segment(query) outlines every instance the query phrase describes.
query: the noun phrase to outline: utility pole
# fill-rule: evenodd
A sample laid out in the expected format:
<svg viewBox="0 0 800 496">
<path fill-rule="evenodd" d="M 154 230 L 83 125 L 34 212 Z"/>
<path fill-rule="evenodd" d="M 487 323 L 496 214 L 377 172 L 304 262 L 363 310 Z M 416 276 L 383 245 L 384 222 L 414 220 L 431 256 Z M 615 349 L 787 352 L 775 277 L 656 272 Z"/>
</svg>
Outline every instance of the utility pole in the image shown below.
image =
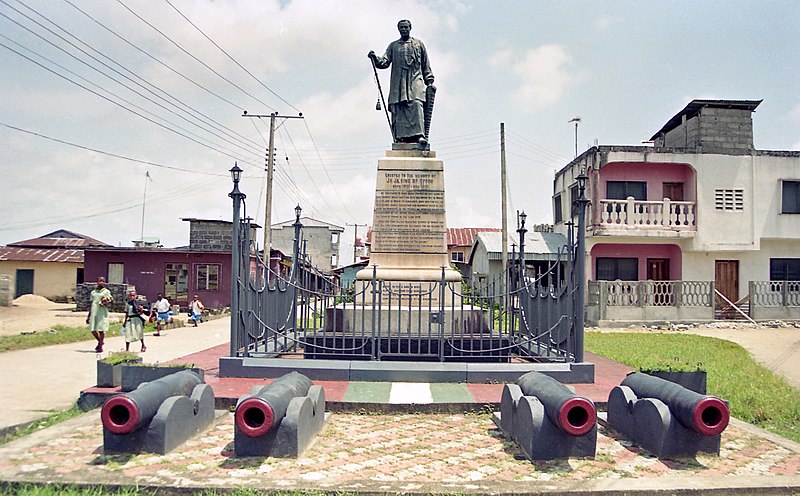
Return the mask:
<svg viewBox="0 0 800 496">
<path fill-rule="evenodd" d="M 578 153 L 578 126 L 581 121 L 581 117 L 580 116 L 576 116 L 571 119 L 571 120 L 567 122 L 570 123 L 574 122 L 575 124 L 575 157 L 577 157 Z"/>
<path fill-rule="evenodd" d="M 147 185 L 148 181 L 152 181 L 148 171 L 146 171 L 143 197 L 142 214 L 141 226 L 140 239 L 143 243 L 144 239 L 144 235 L 145 215 L 146 195 Z"/>
<path fill-rule="evenodd" d="M 296 116 L 286 116 L 280 115 L 276 112 L 269 114 L 248 114 L 247 111 L 243 111 L 242 117 L 265 118 L 270 117 L 269 147 L 267 154 L 267 178 L 265 186 L 265 217 L 263 230 L 264 232 L 263 242 L 264 256 L 266 263 L 269 264 L 271 241 L 271 221 L 272 199 L 274 168 L 274 136 L 276 128 L 276 119 L 303 119 L 302 113 Z"/>
<path fill-rule="evenodd" d="M 503 290 L 503 294 L 508 294 L 508 289 L 507 285 L 508 281 L 508 247 L 507 204 L 507 179 L 506 166 L 505 143 L 504 123 L 500 122 L 501 166 L 501 195 L 502 235 L 502 248 Z"/>
<path fill-rule="evenodd" d="M 353 226 L 354 228 L 354 236 L 353 257 L 353 263 L 356 263 L 357 248 L 356 247 L 358 236 L 357 238 L 357 233 L 358 227 L 366 227 L 366 224 L 359 224 L 356 223 L 352 224 L 345 224 L 348 226 Z"/>
</svg>

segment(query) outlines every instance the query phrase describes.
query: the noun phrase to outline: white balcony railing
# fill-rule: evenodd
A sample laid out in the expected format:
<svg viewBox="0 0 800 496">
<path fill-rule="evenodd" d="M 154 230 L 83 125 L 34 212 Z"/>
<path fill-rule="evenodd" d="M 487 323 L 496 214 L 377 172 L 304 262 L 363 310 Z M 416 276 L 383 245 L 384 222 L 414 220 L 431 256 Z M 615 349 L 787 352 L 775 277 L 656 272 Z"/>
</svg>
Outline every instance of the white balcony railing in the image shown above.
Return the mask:
<svg viewBox="0 0 800 496">
<path fill-rule="evenodd" d="M 696 229 L 695 211 L 696 207 L 694 202 L 677 202 L 666 198 L 662 201 L 642 201 L 636 200 L 631 196 L 624 200 L 602 199 L 599 202 L 600 227 L 617 227 L 692 230 Z"/>
</svg>

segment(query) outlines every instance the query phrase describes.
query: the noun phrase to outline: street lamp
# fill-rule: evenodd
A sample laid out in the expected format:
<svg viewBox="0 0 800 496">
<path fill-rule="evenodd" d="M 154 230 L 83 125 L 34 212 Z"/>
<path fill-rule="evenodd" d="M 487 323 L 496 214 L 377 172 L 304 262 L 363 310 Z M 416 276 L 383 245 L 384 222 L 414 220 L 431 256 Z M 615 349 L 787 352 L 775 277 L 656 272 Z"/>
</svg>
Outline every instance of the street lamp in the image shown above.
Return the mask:
<svg viewBox="0 0 800 496">
<path fill-rule="evenodd" d="M 230 169 L 230 173 L 232 181 L 236 186 L 239 183 L 242 171 L 242 169 L 238 167 L 238 163 L 235 163 L 234 167 Z"/>
<path fill-rule="evenodd" d="M 575 301 L 574 308 L 576 315 L 575 349 L 574 354 L 576 362 L 584 362 L 584 338 L 585 308 L 584 308 L 586 284 L 586 208 L 590 202 L 585 195 L 587 180 L 586 171 L 584 167 L 576 178 L 579 194 L 576 201 L 578 209 L 578 221 L 576 253 L 574 257 L 575 265 Z"/>
<path fill-rule="evenodd" d="M 525 224 L 527 216 L 525 212 L 523 211 L 518 214 L 518 221 L 519 227 L 517 231 L 519 238 L 519 262 L 518 275 L 520 278 L 520 282 L 522 282 L 524 277 L 525 269 L 524 267 L 525 263 L 525 235 L 527 231 Z"/>
<path fill-rule="evenodd" d="M 578 185 L 579 199 L 585 199 L 584 193 L 585 195 L 586 184 L 588 177 L 586 174 L 585 169 L 581 169 L 580 174 L 576 178 L 577 183 Z"/>
<path fill-rule="evenodd" d="M 236 162 L 234 167 L 229 170 L 234 189 L 228 195 L 233 201 L 232 237 L 231 244 L 231 325 L 230 354 L 234 358 L 237 354 L 243 339 L 240 335 L 239 306 L 239 283 L 241 279 L 241 271 L 242 267 L 240 250 L 241 246 L 240 234 L 241 222 L 240 214 L 241 204 L 246 195 L 240 191 L 238 186 L 241 179 L 242 170 Z"/>
<path fill-rule="evenodd" d="M 300 217 L 302 210 L 301 206 L 299 204 L 295 207 L 296 221 L 294 222 L 299 223 L 300 221 Z"/>
</svg>

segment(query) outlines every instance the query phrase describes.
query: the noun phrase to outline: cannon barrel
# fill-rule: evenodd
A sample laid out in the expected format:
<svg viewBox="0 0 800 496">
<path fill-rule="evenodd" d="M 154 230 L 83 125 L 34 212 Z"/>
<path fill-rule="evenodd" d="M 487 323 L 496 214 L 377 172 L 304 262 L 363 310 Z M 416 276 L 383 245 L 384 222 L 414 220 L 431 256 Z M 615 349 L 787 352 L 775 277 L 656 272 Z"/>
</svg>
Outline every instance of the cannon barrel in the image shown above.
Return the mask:
<svg viewBox="0 0 800 496">
<path fill-rule="evenodd" d="M 525 396 L 535 396 L 542 404 L 548 417 L 564 432 L 573 436 L 581 436 L 589 432 L 594 428 L 596 420 L 596 410 L 594 404 L 588 399 L 578 396 L 557 380 L 538 372 L 529 372 L 517 379 L 517 383 Z"/>
<path fill-rule="evenodd" d="M 194 388 L 203 382 L 199 376 L 190 370 L 183 370 L 141 385 L 131 392 L 115 396 L 104 403 L 101 412 L 101 419 L 104 426 L 107 430 L 115 434 L 127 434 L 140 428 L 154 417 L 162 403 L 168 398 L 175 396 L 190 396 Z"/>
<path fill-rule="evenodd" d="M 673 382 L 643 373 L 636 372 L 629 374 L 620 385 L 629 387 L 639 398 L 655 398 L 667 405 L 672 413 L 683 426 L 705 436 L 712 436 L 720 434 L 728 425 L 730 418 L 729 408 L 722 400 L 714 396 L 702 395 Z"/>
<path fill-rule="evenodd" d="M 237 406 L 235 412 L 235 423 L 239 430 L 245 435 L 251 438 L 263 436 L 279 425 L 285 415 L 290 401 L 295 397 L 306 396 L 312 384 L 310 379 L 298 372 L 292 372 L 281 377 L 272 383 L 264 387 L 255 394 L 241 401 Z"/>
</svg>

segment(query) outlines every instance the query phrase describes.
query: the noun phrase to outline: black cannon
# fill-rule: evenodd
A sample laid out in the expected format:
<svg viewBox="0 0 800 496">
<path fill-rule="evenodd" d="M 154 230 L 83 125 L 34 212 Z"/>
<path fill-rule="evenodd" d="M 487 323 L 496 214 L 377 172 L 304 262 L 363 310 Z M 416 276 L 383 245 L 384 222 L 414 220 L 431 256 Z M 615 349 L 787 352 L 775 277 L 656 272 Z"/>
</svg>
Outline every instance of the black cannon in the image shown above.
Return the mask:
<svg viewBox="0 0 800 496">
<path fill-rule="evenodd" d="M 307 448 L 322 428 L 325 417 L 325 399 L 324 390 L 318 386 L 313 386 L 309 378 L 297 372 L 292 372 L 283 376 L 266 386 L 254 386 L 250 396 L 241 397 L 237 403 L 234 418 L 235 436 L 234 445 L 237 456 L 258 456 L 297 457 Z"/>
<path fill-rule="evenodd" d="M 197 374 L 189 370 L 183 370 L 141 385 L 133 391 L 113 397 L 106 401 L 101 410 L 101 417 L 104 433 L 104 449 L 109 451 L 126 452 L 137 452 L 144 451 L 163 454 L 173 449 L 184 442 L 190 437 L 210 425 L 214 417 L 214 396 L 210 386 L 206 385 Z"/>
<path fill-rule="evenodd" d="M 531 460 L 545 460 L 570 457 L 594 457 L 596 449 L 596 408 L 591 400 L 578 396 L 558 381 L 544 374 L 537 372 L 530 372 L 517 379 L 517 384 L 506 384 L 502 393 L 499 420 L 495 420 L 506 434 L 517 442 Z"/>
<path fill-rule="evenodd" d="M 673 382 L 643 373 L 635 372 L 628 375 L 619 386 L 614 387 L 610 393 L 608 403 L 608 425 L 659 457 L 680 456 L 693 456 L 698 452 L 719 453 L 721 434 L 729 423 L 730 413 L 727 404 L 717 397 L 699 394 Z"/>
</svg>

